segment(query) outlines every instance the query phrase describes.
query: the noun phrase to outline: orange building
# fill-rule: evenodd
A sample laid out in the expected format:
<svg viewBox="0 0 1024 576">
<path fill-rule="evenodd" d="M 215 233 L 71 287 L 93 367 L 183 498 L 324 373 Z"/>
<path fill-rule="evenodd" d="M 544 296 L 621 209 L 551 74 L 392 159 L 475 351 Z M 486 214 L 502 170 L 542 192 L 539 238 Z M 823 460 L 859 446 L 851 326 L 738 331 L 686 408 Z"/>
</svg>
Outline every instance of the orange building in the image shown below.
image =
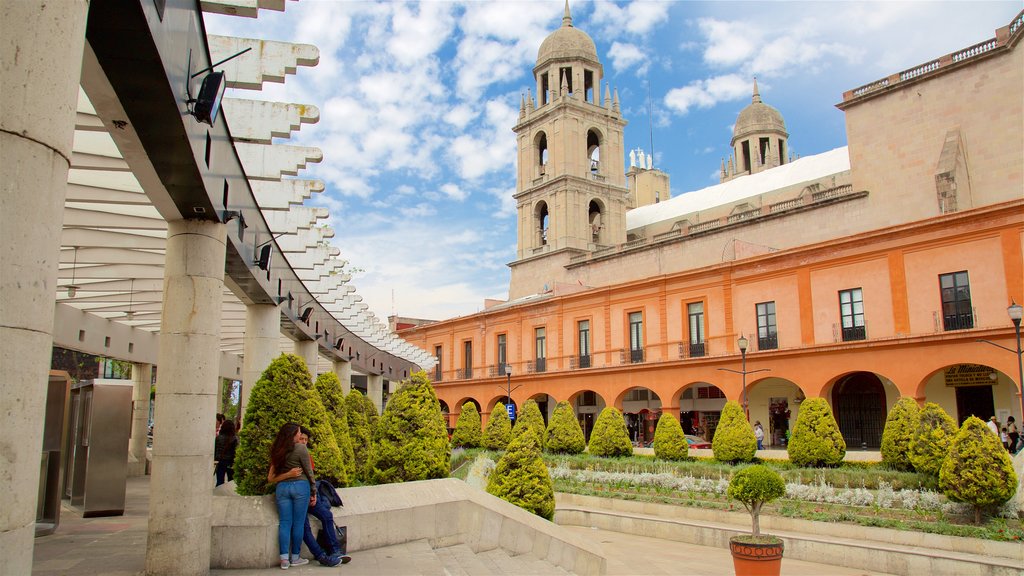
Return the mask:
<svg viewBox="0 0 1024 576">
<path fill-rule="evenodd" d="M 586 434 L 604 405 L 622 409 L 635 442 L 650 440 L 658 413 L 677 415 L 687 431 L 711 438 L 727 398 L 747 405 L 751 420 L 764 423 L 767 445 L 782 445 L 805 397 L 827 398 L 849 447 L 878 447 L 887 411 L 902 396 L 938 403 L 960 421 L 971 415 L 1022 418 L 1017 355 L 977 340 L 981 338 L 1012 349 L 1018 345 L 1006 307 L 1024 300 L 1024 98 L 1024 52 L 1020 51 L 1024 12 L 986 41 L 847 93 L 838 107 L 846 113 L 849 147 L 793 161 L 787 157 L 783 116 L 762 101 L 755 85 L 751 106 L 740 114 L 732 141 L 736 152 L 718 185 L 682 195 L 670 194 L 667 175 L 631 160 L 626 178 L 606 171 L 624 168 L 618 100 L 596 98 L 602 70 L 590 37 L 572 26 L 569 14 L 541 47 L 537 62 L 538 101 L 524 102 L 516 128 L 520 149 L 517 194 L 520 244 L 508 302 L 493 303 L 482 313 L 401 329 L 400 336 L 434 354 L 436 390 L 453 426 L 462 405 L 473 401 L 486 418 L 498 402 L 536 399 L 547 417 L 560 400 L 572 403 Z M 573 92 L 566 78 L 585 78 L 584 89 Z M 562 89 L 548 89 L 557 74 Z"/>
</svg>

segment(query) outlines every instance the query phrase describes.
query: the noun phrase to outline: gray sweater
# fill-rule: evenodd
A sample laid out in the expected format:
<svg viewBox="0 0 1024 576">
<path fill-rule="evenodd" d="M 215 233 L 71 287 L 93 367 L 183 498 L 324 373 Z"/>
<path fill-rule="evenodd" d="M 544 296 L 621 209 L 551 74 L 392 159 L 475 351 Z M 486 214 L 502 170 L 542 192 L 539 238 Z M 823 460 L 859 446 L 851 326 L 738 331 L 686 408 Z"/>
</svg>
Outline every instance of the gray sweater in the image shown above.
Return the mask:
<svg viewBox="0 0 1024 576">
<path fill-rule="evenodd" d="M 282 483 L 303 480 L 308 481 L 311 486 L 315 491 L 315 479 L 311 465 L 310 456 L 305 444 L 296 443 L 293 449 L 286 457 L 283 469 L 276 472 L 279 474 L 297 467 L 301 467 L 303 471 L 303 475 L 295 478 L 290 478 L 282 481 Z"/>
</svg>

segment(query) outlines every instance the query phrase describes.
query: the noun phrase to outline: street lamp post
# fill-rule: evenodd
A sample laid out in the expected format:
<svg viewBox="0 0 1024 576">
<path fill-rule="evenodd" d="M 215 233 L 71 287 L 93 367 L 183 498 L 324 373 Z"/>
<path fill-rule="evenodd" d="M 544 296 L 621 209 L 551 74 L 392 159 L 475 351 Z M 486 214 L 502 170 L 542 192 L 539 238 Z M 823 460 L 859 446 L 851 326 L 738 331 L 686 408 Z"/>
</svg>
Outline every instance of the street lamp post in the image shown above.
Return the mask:
<svg viewBox="0 0 1024 576">
<path fill-rule="evenodd" d="M 512 404 L 511 397 L 511 393 L 515 390 L 522 386 L 522 384 L 517 385 L 514 389 L 511 386 L 511 381 L 512 369 L 509 364 L 505 364 L 504 368 L 507 379 L 507 383 L 505 388 L 506 394 L 506 410 L 508 410 L 508 406 Z M 500 385 L 497 387 L 501 388 Z"/>
<path fill-rule="evenodd" d="M 1021 400 L 1022 418 L 1024 418 L 1024 360 L 1022 360 L 1021 329 L 1022 315 L 1024 308 L 1020 305 L 1011 300 L 1011 304 L 1007 309 L 1007 313 L 1015 328 L 1016 346 L 1015 350 L 984 339 L 979 339 L 976 341 L 986 343 L 1016 354 L 1018 361 L 1018 379 L 1017 383 L 1021 388 Z"/>
<path fill-rule="evenodd" d="M 746 386 L 746 378 L 747 374 L 770 371 L 770 369 L 761 369 L 749 371 L 746 370 L 746 353 L 748 348 L 749 342 L 745 336 L 742 335 L 737 341 L 737 345 L 741 353 L 741 370 L 738 371 L 726 368 L 718 368 L 718 370 L 739 374 L 742 376 L 742 404 L 745 415 L 749 421 L 748 397 Z"/>
</svg>

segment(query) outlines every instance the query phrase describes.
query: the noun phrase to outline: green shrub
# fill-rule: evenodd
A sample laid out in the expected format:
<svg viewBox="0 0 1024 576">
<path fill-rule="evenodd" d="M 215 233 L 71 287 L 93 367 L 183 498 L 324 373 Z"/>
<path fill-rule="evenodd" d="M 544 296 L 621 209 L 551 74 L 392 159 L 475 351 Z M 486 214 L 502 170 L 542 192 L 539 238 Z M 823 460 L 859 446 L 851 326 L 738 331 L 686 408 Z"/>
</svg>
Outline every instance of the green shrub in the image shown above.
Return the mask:
<svg viewBox="0 0 1024 576">
<path fill-rule="evenodd" d="M 926 402 L 920 413 L 917 427 L 910 445 L 910 460 L 915 470 L 937 477 L 957 430 L 954 420 L 936 403 Z"/>
<path fill-rule="evenodd" d="M 487 492 L 546 519 L 553 520 L 555 504 L 552 482 L 547 468 L 543 461 L 538 439 L 533 429 L 526 426 L 523 431 L 512 439 L 506 451 L 489 477 Z"/>
<path fill-rule="evenodd" d="M 356 478 L 363 482 L 369 481 L 371 474 L 368 468 L 373 432 L 378 418 L 376 408 L 371 401 L 358 390 L 353 389 L 345 398 L 345 406 L 353 448 L 356 473 Z"/>
<path fill-rule="evenodd" d="M 281 426 L 288 422 L 294 422 L 306 427 L 312 432 L 310 451 L 317 475 L 329 479 L 338 485 L 347 485 L 348 479 L 331 425 L 331 421 L 312 382 L 304 361 L 300 357 L 283 353 L 268 366 L 252 389 L 244 417 L 243 427 L 240 432 L 235 464 L 235 480 L 238 493 L 244 495 L 258 495 L 270 493 L 272 489 L 267 480 L 270 463 L 270 448 Z"/>
<path fill-rule="evenodd" d="M 537 402 L 532 399 L 528 399 L 523 405 L 512 431 L 513 437 L 521 433 L 527 427 L 533 430 L 537 436 L 540 442 L 540 447 L 543 452 L 544 448 L 544 440 L 546 429 L 543 417 L 538 406 Z"/>
<path fill-rule="evenodd" d="M 688 444 L 679 421 L 671 414 L 663 412 L 658 421 L 653 443 L 654 451 L 656 458 L 668 460 L 685 460 L 688 455 Z"/>
<path fill-rule="evenodd" d="M 622 414 L 616 408 L 608 406 L 602 410 L 594 426 L 588 446 L 589 453 L 596 456 L 609 457 L 629 456 L 633 454 L 633 449 Z"/>
<path fill-rule="evenodd" d="M 787 449 L 791 462 L 797 466 L 810 467 L 835 466 L 841 463 L 846 454 L 846 445 L 827 401 L 823 398 L 809 398 L 802 403 Z"/>
<path fill-rule="evenodd" d="M 451 449 L 439 402 L 430 381 L 424 371 L 413 373 L 409 381 L 403 382 L 390 399 L 375 429 L 370 457 L 371 481 L 378 484 L 391 483 L 449 477 L 450 473 L 450 457 Z"/>
<path fill-rule="evenodd" d="M 546 432 L 546 450 L 551 453 L 574 454 L 581 454 L 586 449 L 586 440 L 577 418 L 570 404 L 564 400 L 556 405 Z"/>
<path fill-rule="evenodd" d="M 980 524 L 983 508 L 1001 504 L 1010 499 L 1016 491 L 1018 482 L 1011 459 L 999 440 L 979 418 L 971 416 L 963 424 L 954 439 L 939 473 L 939 487 L 949 499 L 973 505 L 975 510 L 975 524 Z"/>
<path fill-rule="evenodd" d="M 315 383 L 315 387 L 320 396 L 321 400 L 328 415 L 331 420 L 331 426 L 341 454 L 343 464 L 349 484 L 356 479 L 356 463 L 345 407 L 345 400 L 340 381 L 334 372 L 326 372 L 318 376 Z"/>
<path fill-rule="evenodd" d="M 475 404 L 471 402 L 466 402 L 461 409 L 451 441 L 453 447 L 473 448 L 482 446 L 483 438 L 481 428 L 481 418 Z"/>
<path fill-rule="evenodd" d="M 916 401 L 908 397 L 903 397 L 898 400 L 888 415 L 882 437 L 881 446 L 882 461 L 891 468 L 896 470 L 909 471 L 913 469 L 909 455 L 911 442 L 914 436 L 920 411 Z"/>
<path fill-rule="evenodd" d="M 715 430 L 712 445 L 714 455 L 717 460 L 725 462 L 749 462 L 755 457 L 757 445 L 753 430 L 748 421 L 741 406 L 736 401 L 728 401 L 722 410 L 719 422 Z"/>
<path fill-rule="evenodd" d="M 511 423 L 509 419 L 506 406 L 501 403 L 497 403 L 492 409 L 491 414 L 484 431 L 484 447 L 490 450 L 505 450 L 511 438 Z"/>
<path fill-rule="evenodd" d="M 773 470 L 763 465 L 754 465 L 743 468 L 730 479 L 728 490 L 728 496 L 742 503 L 751 515 L 752 523 L 752 536 L 756 538 L 760 536 L 759 515 L 763 505 L 785 495 L 786 491 L 785 484 L 781 476 Z"/>
</svg>

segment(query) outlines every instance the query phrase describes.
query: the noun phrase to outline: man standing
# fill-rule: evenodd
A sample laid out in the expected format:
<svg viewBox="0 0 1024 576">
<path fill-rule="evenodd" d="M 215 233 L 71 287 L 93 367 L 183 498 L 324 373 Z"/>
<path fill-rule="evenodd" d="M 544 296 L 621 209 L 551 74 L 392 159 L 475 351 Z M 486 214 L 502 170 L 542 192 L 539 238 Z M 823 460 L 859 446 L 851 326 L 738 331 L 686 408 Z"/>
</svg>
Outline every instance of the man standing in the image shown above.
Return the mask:
<svg viewBox="0 0 1024 576">
<path fill-rule="evenodd" d="M 1000 436 L 1000 430 L 996 416 L 992 415 L 987 423 L 988 428 L 998 437 Z"/>
<path fill-rule="evenodd" d="M 755 421 L 754 427 L 754 431 L 755 437 L 757 441 L 757 450 L 764 450 L 763 442 L 764 436 L 764 431 L 762 426 L 759 421 Z"/>
</svg>

